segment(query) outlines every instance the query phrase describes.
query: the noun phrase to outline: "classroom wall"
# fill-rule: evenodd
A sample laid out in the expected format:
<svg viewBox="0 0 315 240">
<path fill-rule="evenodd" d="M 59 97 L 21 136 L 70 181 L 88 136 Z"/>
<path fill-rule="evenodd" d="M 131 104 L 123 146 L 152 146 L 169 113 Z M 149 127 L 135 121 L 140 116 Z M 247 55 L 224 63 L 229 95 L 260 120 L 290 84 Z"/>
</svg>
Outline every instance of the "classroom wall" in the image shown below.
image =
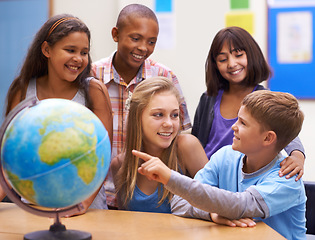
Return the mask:
<svg viewBox="0 0 315 240">
<path fill-rule="evenodd" d="M 225 26 L 225 14 L 230 11 L 230 0 L 211 1 L 197 0 L 193 1 L 173 0 L 173 14 L 175 26 L 175 46 L 170 49 L 156 49 L 151 58 L 162 63 L 171 68 L 178 77 L 187 102 L 190 115 L 192 121 L 201 93 L 206 90 L 205 83 L 205 62 L 210 46 L 212 40 L 217 31 Z M 130 3 L 142 3 L 154 9 L 154 0 L 140 0 L 136 1 L 122 0 L 53 0 L 53 14 L 66 13 L 71 13 L 79 17 L 88 25 L 91 30 L 92 36 L 92 47 L 91 52 L 93 61 L 109 55 L 114 51 L 116 46 L 111 37 L 111 28 L 115 25 L 117 16 L 122 7 Z M 315 170 L 315 150 L 313 141 L 313 137 L 315 133 L 315 127 L 311 120 L 315 118 L 315 101 L 300 100 L 301 107 L 305 114 L 305 122 L 300 137 L 305 147 L 307 156 L 305 168 L 304 180 L 308 180 L 315 181 L 315 175 L 311 172 Z M 254 37 L 262 49 L 263 53 L 267 56 L 267 9 L 266 0 L 250 0 L 250 11 L 254 13 Z"/>
</svg>

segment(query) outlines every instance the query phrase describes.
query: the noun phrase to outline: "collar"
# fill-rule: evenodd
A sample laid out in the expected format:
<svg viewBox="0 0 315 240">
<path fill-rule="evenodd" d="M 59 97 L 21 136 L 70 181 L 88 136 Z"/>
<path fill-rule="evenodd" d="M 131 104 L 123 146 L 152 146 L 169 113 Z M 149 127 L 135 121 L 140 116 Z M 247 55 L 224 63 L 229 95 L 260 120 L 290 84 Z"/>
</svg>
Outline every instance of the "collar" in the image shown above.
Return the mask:
<svg viewBox="0 0 315 240">
<path fill-rule="evenodd" d="M 114 81 L 117 84 L 122 85 L 126 87 L 128 87 L 134 84 L 138 84 L 140 82 L 145 79 L 145 67 L 144 67 L 146 59 L 144 62 L 140 67 L 136 76 L 131 80 L 129 84 L 126 83 L 120 76 L 115 68 L 113 64 L 113 59 L 116 53 L 115 51 L 111 56 L 109 60 L 111 62 L 110 75 L 110 80 Z"/>
<path fill-rule="evenodd" d="M 278 161 L 278 160 L 282 158 L 283 160 L 283 156 L 280 152 L 272 161 L 265 166 L 254 172 L 250 173 L 244 173 L 243 170 L 242 171 L 243 177 L 244 179 L 249 178 L 255 177 L 260 175 L 270 170 Z M 242 159 L 242 160 L 241 168 L 242 170 L 247 157 L 245 154 Z"/>
</svg>

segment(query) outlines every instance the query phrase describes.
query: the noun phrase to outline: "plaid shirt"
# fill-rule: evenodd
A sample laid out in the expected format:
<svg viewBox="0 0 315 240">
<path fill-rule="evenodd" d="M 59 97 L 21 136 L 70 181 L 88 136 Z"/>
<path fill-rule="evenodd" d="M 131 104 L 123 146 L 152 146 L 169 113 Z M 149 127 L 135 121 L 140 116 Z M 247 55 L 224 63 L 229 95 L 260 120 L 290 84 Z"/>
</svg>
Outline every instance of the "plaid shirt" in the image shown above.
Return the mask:
<svg viewBox="0 0 315 240">
<path fill-rule="evenodd" d="M 92 68 L 94 76 L 105 83 L 108 89 L 113 111 L 113 133 L 112 158 L 121 153 L 125 139 L 125 132 L 126 134 L 125 124 L 128 112 L 126 108 L 126 101 L 130 99 L 131 94 L 138 83 L 147 78 L 150 78 L 156 76 L 162 76 L 167 77 L 172 80 L 174 84 L 182 96 L 183 96 L 177 77 L 166 67 L 147 58 L 139 71 L 136 77 L 127 85 L 117 72 L 112 64 L 114 54 L 109 57 L 105 58 L 93 63 Z M 183 117 L 183 123 L 180 129 L 185 130 L 191 128 L 191 124 L 187 108 L 186 103 L 184 100 L 181 106 L 181 113 Z"/>
<path fill-rule="evenodd" d="M 95 77 L 104 82 L 107 87 L 111 102 L 113 113 L 113 133 L 112 154 L 112 158 L 121 153 L 123 149 L 123 145 L 125 141 L 126 133 L 125 125 L 127 117 L 128 111 L 126 107 L 126 100 L 127 104 L 136 85 L 146 78 L 150 78 L 156 76 L 163 76 L 171 79 L 183 98 L 183 96 L 177 77 L 173 74 L 171 70 L 164 66 L 149 59 L 146 59 L 144 63 L 140 68 L 135 78 L 131 80 L 129 84 L 126 84 L 124 80 L 120 76 L 115 69 L 112 63 L 115 52 L 110 57 L 102 59 L 93 63 L 92 66 L 92 70 Z M 181 114 L 183 117 L 183 122 L 181 128 L 182 131 L 191 128 L 191 124 L 186 104 L 184 98 L 180 108 Z M 109 182 L 112 177 L 109 175 L 105 185 L 109 196 L 115 190 L 109 190 L 114 188 L 113 184 Z M 116 203 L 113 203 L 111 199 L 107 197 L 107 204 L 111 206 L 116 206 Z"/>
</svg>

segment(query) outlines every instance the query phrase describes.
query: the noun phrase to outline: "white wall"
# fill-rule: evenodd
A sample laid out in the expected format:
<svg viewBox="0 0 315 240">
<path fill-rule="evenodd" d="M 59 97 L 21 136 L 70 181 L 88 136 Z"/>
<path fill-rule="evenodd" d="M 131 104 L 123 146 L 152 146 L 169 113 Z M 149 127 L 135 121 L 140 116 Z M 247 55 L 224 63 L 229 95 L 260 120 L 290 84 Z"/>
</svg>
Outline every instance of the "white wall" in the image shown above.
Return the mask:
<svg viewBox="0 0 315 240">
<path fill-rule="evenodd" d="M 172 69 L 178 77 L 188 105 L 188 108 L 192 121 L 201 93 L 206 90 L 205 83 L 205 62 L 213 37 L 225 24 L 224 17 L 230 10 L 230 0 L 211 1 L 199 0 L 190 1 L 184 0 L 173 0 L 174 4 L 174 9 L 176 30 L 176 45 L 172 50 L 156 49 L 152 56 L 153 59 L 164 64 Z M 82 19 L 90 28 L 92 35 L 92 45 L 91 54 L 93 60 L 97 60 L 110 54 L 114 51 L 116 46 L 111 38 L 111 28 L 115 25 L 117 16 L 122 7 L 130 3 L 142 3 L 153 9 L 153 4 L 154 0 L 140 0 L 136 1 L 124 0 L 53 0 L 53 14 L 66 13 L 71 13 Z M 305 167 L 304 180 L 310 180 L 315 181 L 315 177 L 312 173 L 315 169 L 315 145 L 312 140 L 315 134 L 315 127 L 312 121 L 315 117 L 315 101 L 300 101 L 301 107 L 305 114 L 305 122 L 300 137 L 306 150 L 307 157 Z M 250 10 L 255 14 L 255 30 L 254 37 L 267 57 L 267 11 L 266 0 L 250 0 Z"/>
<path fill-rule="evenodd" d="M 53 15 L 57 14 L 68 13 L 72 14 L 78 17 L 87 24 L 91 32 L 92 37 L 91 42 L 91 52 L 92 60 L 97 60 L 110 54 L 114 51 L 116 45 L 114 43 L 111 37 L 111 31 L 112 27 L 116 24 L 117 15 L 119 11 L 116 0 L 66 0 L 68 1 L 60 0 L 52 0 L 53 4 Z"/>
</svg>

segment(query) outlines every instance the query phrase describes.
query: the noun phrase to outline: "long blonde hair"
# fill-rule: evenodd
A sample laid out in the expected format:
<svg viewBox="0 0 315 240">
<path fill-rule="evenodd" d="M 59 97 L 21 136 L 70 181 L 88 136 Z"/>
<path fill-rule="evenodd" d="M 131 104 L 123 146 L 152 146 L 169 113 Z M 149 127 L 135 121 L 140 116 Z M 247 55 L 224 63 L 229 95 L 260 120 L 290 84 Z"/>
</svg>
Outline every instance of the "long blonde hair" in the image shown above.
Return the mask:
<svg viewBox="0 0 315 240">
<path fill-rule="evenodd" d="M 134 156 L 132 153 L 133 149 L 140 151 L 143 151 L 143 137 L 141 116 L 144 110 L 148 105 L 151 99 L 154 94 L 164 92 L 170 92 L 176 96 L 179 106 L 181 102 L 180 94 L 172 82 L 172 81 L 164 77 L 154 77 L 143 81 L 136 87 L 132 95 L 127 121 L 127 126 L 126 139 L 124 147 L 124 159 L 120 170 L 116 177 L 117 186 L 116 190 L 119 194 L 122 200 L 124 206 L 126 206 L 132 198 L 136 184 L 137 174 L 137 170 L 139 166 L 139 158 Z M 177 136 L 176 136 L 169 147 L 163 151 L 161 159 L 168 167 L 174 170 L 178 171 L 177 156 L 177 143 L 176 145 Z M 163 188 L 163 194 L 158 203 L 158 204 L 162 204 L 166 198 L 171 199 L 172 194 L 162 186 Z M 182 117 L 180 113 L 180 122 Z M 161 195 L 159 191 L 159 196 Z"/>
</svg>

